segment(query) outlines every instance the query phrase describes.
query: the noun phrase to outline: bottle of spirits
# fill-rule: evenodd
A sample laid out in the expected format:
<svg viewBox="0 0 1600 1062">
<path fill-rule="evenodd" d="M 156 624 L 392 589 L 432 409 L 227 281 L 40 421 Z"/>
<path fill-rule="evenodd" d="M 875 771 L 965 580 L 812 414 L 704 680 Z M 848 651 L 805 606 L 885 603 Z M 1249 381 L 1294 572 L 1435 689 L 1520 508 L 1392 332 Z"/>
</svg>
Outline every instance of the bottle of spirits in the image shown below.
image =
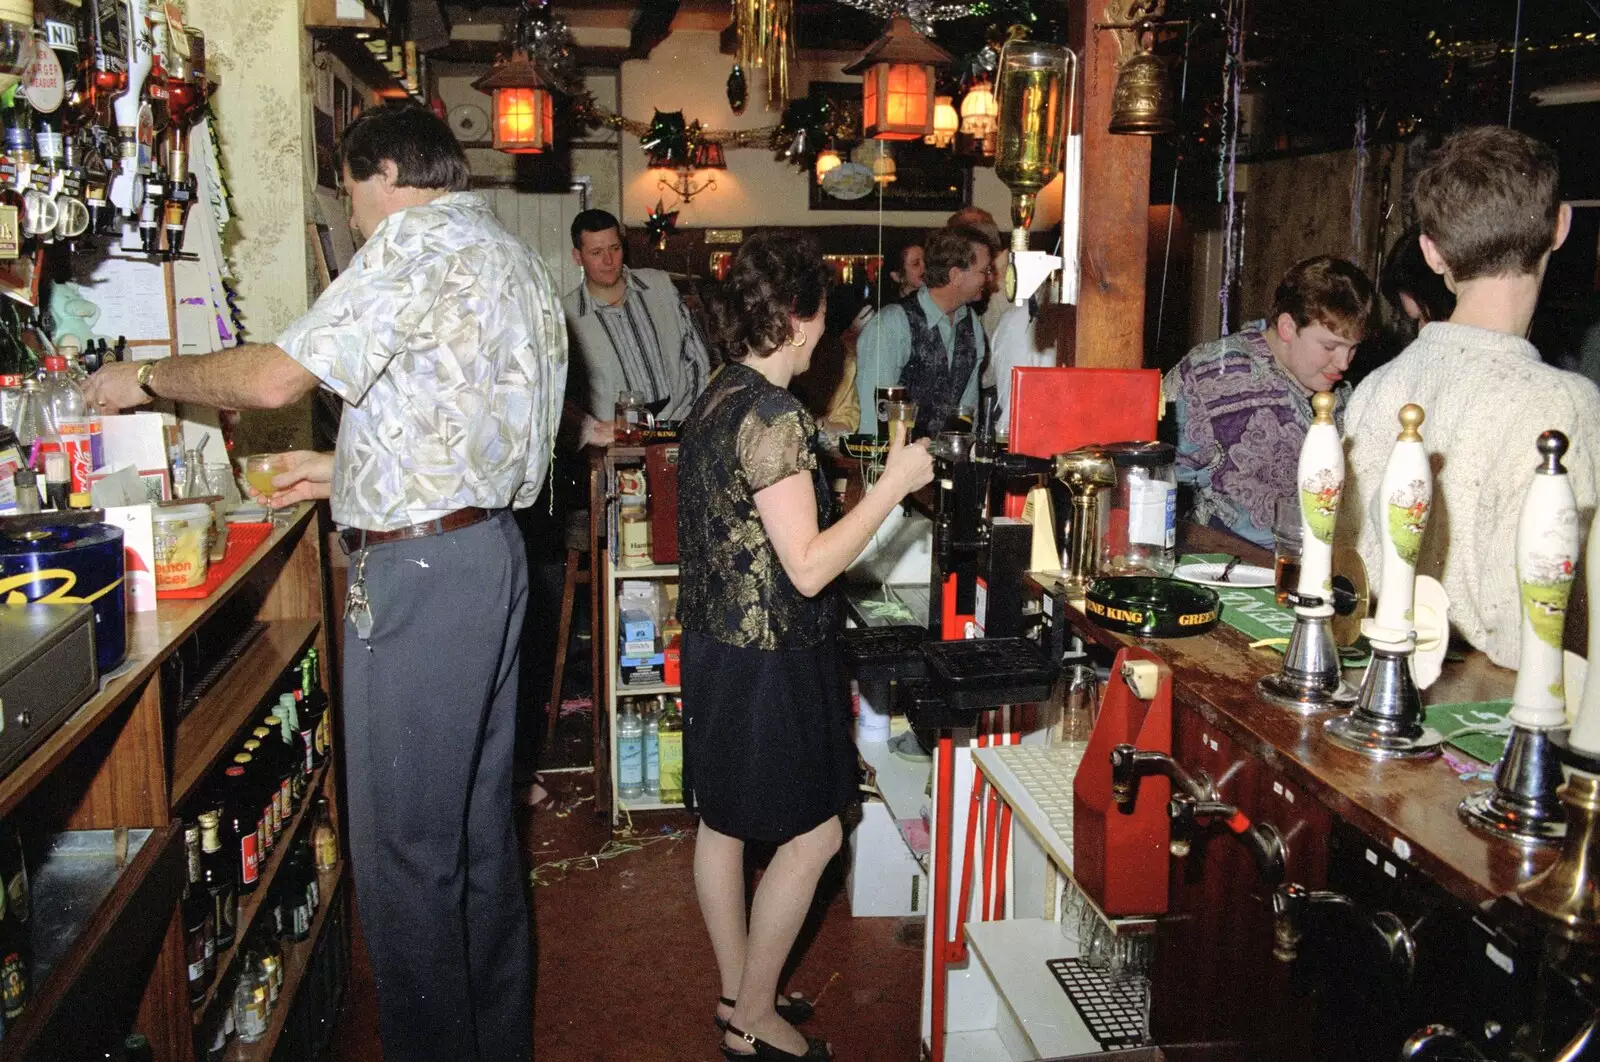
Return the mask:
<svg viewBox="0 0 1600 1062">
<path fill-rule="evenodd" d="M 320 872 L 330 872 L 337 864 L 339 857 L 338 839 L 329 804 L 325 797 L 319 797 L 317 801 L 317 817 L 312 836 L 315 867 Z"/>
<path fill-rule="evenodd" d="M 203 1000 L 215 968 L 215 943 L 212 901 L 202 884 L 200 827 L 195 823 L 185 826 L 185 838 L 188 872 L 182 903 L 190 1006 L 197 1005 Z"/>
<path fill-rule="evenodd" d="M 644 774 L 644 790 L 647 797 L 653 801 L 659 800 L 660 777 L 659 750 L 659 723 L 660 715 L 658 705 L 653 705 L 646 711 L 643 730 Z"/>
<path fill-rule="evenodd" d="M 255 890 L 259 875 L 259 810 L 255 796 L 250 790 L 247 777 L 248 755 L 239 754 L 225 772 L 227 786 L 222 810 L 224 827 L 227 833 L 230 852 L 237 851 L 238 887 L 242 896 Z M 244 763 L 237 762 L 241 756 L 245 759 Z"/>
<path fill-rule="evenodd" d="M 222 849 L 219 816 L 214 812 L 204 812 L 199 817 L 202 836 L 202 880 L 213 904 L 217 951 L 221 953 L 234 945 L 237 921 L 237 877 L 233 862 Z"/>
<path fill-rule="evenodd" d="M 680 803 L 684 800 L 683 787 L 683 744 L 681 698 L 673 697 L 660 722 L 658 738 L 660 765 L 660 800 L 665 803 Z"/>
<path fill-rule="evenodd" d="M 643 725 L 632 700 L 624 701 L 617 723 L 617 762 L 618 796 L 625 800 L 635 800 L 641 798 L 644 792 L 643 735 Z"/>
</svg>

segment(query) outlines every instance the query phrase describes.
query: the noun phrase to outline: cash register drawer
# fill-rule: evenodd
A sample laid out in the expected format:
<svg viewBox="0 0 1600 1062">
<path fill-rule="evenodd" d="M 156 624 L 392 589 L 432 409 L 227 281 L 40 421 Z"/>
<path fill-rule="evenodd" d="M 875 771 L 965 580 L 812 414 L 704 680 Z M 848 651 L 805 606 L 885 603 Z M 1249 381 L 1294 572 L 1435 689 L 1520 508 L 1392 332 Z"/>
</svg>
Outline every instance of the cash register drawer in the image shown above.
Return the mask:
<svg viewBox="0 0 1600 1062">
<path fill-rule="evenodd" d="M 82 604 L 21 604 L 0 606 L 0 777 L 8 774 L 98 689 L 92 607 Z"/>
</svg>

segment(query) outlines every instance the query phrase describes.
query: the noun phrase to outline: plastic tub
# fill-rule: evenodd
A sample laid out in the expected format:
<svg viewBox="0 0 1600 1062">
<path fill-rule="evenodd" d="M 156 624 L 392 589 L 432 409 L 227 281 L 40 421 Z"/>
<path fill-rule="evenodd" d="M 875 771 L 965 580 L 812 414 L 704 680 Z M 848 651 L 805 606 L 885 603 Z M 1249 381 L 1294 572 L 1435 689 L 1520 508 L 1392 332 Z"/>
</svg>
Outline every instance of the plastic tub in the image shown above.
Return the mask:
<svg viewBox="0 0 1600 1062">
<path fill-rule="evenodd" d="M 209 562 L 209 546 L 212 515 L 210 506 L 197 504 L 155 509 L 153 519 L 156 587 L 157 591 L 187 589 L 201 585 L 207 577 Z"/>
</svg>

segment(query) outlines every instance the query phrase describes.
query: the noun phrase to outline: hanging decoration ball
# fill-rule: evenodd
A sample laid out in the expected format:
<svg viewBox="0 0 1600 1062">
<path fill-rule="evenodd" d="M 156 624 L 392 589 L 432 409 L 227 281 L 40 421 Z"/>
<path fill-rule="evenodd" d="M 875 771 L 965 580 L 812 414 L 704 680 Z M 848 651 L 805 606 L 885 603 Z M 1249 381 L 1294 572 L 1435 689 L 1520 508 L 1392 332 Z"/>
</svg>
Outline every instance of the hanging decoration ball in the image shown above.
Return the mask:
<svg viewBox="0 0 1600 1062">
<path fill-rule="evenodd" d="M 641 146 L 650 155 L 652 167 L 672 167 L 688 164 L 690 158 L 687 129 L 682 111 L 666 112 L 656 111 L 648 128 L 641 138 Z"/>
<path fill-rule="evenodd" d="M 748 89 L 743 67 L 735 61 L 726 83 L 726 93 L 730 107 L 734 114 L 742 114 L 746 106 L 748 95 Z"/>
<path fill-rule="evenodd" d="M 655 249 L 659 251 L 665 250 L 668 237 L 677 231 L 676 222 L 679 211 L 665 211 L 663 200 L 658 199 L 657 204 L 649 210 L 645 224 Z"/>
<path fill-rule="evenodd" d="M 832 111 L 826 100 L 809 98 L 791 100 L 785 111 L 772 143 L 779 161 L 802 161 L 826 141 L 826 128 Z"/>
</svg>

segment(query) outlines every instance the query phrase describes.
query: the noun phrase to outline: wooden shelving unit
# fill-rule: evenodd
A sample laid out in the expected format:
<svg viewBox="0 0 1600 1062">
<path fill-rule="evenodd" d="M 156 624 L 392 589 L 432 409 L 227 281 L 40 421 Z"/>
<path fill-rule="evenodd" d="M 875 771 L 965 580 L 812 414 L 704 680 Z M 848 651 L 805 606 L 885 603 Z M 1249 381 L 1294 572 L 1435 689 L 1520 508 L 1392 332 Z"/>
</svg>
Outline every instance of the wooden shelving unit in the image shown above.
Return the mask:
<svg viewBox="0 0 1600 1062">
<path fill-rule="evenodd" d="M 604 597 L 605 632 L 603 644 L 597 647 L 599 658 L 603 660 L 611 814 L 614 825 L 624 813 L 680 809 L 686 806 L 681 802 L 666 802 L 647 796 L 625 799 L 618 792 L 616 730 L 619 702 L 625 698 L 680 694 L 680 686 L 661 684 L 623 686 L 620 668 L 618 612 L 616 605 L 620 584 L 627 580 L 677 581 L 680 568 L 675 564 L 656 564 L 634 568 L 623 568 L 614 563 L 610 549 L 601 549 L 599 556 L 604 575 L 601 592 Z M 608 503 L 607 525 L 612 531 L 608 541 L 616 542 L 616 489 L 615 472 L 617 465 L 642 464 L 645 452 L 644 448 L 614 447 L 607 454 L 605 465 Z"/>
<path fill-rule="evenodd" d="M 179 902 L 186 879 L 181 817 L 275 690 L 287 685 L 285 672 L 308 647 L 318 648 L 326 681 L 337 675 L 326 628 L 325 519 L 317 507 L 301 506 L 260 545 L 246 563 L 205 600 L 161 601 L 156 611 L 129 615 L 127 661 L 59 728 L 0 783 L 0 816 L 16 822 L 34 851 L 47 839 L 52 852 L 68 851 L 74 838 L 109 837 L 110 867 L 86 896 L 53 872 L 56 856 L 33 866 L 35 911 L 59 907 L 55 917 L 34 919 L 35 951 L 49 960 L 33 981 L 28 1006 L 0 1041 L 0 1062 L 93 1059 L 134 1029 L 149 1036 L 156 1062 L 193 1062 L 196 1015 L 190 1008 Z M 210 620 L 206 638 L 214 644 L 223 626 L 264 627 L 181 720 L 175 718 L 177 695 L 162 685 L 174 679 L 162 665 Z M 338 737 L 335 758 L 321 767 L 302 807 L 280 838 L 255 890 L 240 906 L 240 938 L 257 919 L 290 840 L 304 832 L 319 793 L 338 811 Z M 316 935 L 293 949 L 303 969 L 335 903 L 345 903 L 342 862 L 324 881 Z M 280 1023 L 247 1057 L 269 1058 Z M 235 963 L 236 947 L 219 956 L 219 982 Z M 286 1014 L 295 998 L 287 975 L 279 1006 Z M 334 733 L 339 732 L 337 692 L 330 690 Z M 204 1003 L 215 1006 L 219 989 L 213 986 Z"/>
</svg>

